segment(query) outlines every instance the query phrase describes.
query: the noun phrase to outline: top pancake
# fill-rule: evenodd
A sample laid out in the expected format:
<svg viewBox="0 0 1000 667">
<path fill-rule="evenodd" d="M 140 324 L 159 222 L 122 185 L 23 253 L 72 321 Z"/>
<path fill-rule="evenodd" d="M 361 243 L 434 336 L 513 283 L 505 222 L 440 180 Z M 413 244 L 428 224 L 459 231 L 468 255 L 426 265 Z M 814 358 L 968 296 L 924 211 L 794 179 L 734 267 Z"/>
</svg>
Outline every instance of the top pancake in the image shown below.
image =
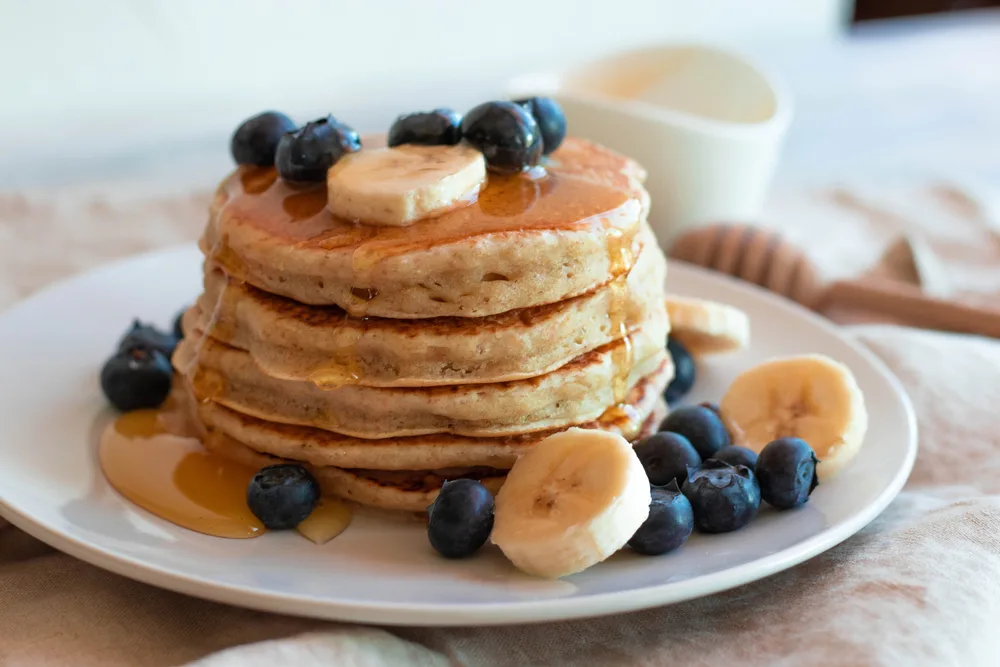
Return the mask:
<svg viewBox="0 0 1000 667">
<path fill-rule="evenodd" d="M 568 138 L 540 169 L 516 176 L 491 176 L 474 204 L 404 227 L 378 227 L 339 220 L 326 211 L 326 184 L 289 184 L 278 178 L 273 169 L 240 167 L 217 190 L 201 245 L 209 261 L 221 265 L 227 273 L 258 288 L 311 305 L 337 305 L 353 315 L 409 319 L 436 317 L 482 317 L 552 303 L 583 294 L 628 271 L 639 246 L 636 236 L 649 204 L 641 183 L 645 172 L 632 160 L 584 140 Z"/>
</svg>

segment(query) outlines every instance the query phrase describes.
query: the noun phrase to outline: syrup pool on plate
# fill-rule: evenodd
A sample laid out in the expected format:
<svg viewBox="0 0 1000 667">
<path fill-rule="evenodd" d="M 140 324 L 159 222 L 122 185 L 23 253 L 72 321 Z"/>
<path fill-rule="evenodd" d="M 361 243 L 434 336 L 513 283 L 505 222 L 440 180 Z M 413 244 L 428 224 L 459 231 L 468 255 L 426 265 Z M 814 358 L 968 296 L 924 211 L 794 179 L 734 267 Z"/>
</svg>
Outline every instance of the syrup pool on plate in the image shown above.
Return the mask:
<svg viewBox="0 0 1000 667">
<path fill-rule="evenodd" d="M 139 410 L 123 414 L 107 427 L 101 438 L 99 459 L 103 472 L 112 486 L 131 502 L 159 517 L 181 527 L 216 537 L 242 539 L 256 537 L 267 531 L 260 520 L 250 511 L 246 501 L 248 485 L 258 470 L 205 450 L 200 441 L 185 434 L 184 419 L 177 407 L 175 398 L 171 398 L 161 410 Z M 307 518 L 298 525 L 297 531 L 316 544 L 323 544 L 343 532 L 351 524 L 352 513 L 344 503 L 332 498 L 322 498 Z"/>
<path fill-rule="evenodd" d="M 197 532 L 225 538 L 253 538 L 265 532 L 263 524 L 250 512 L 246 502 L 247 486 L 257 470 L 234 462 L 206 451 L 197 439 L 175 434 L 168 427 L 167 410 L 138 410 L 119 416 L 103 433 L 100 444 L 100 462 L 106 478 L 117 491 L 140 507 L 170 522 Z"/>
</svg>

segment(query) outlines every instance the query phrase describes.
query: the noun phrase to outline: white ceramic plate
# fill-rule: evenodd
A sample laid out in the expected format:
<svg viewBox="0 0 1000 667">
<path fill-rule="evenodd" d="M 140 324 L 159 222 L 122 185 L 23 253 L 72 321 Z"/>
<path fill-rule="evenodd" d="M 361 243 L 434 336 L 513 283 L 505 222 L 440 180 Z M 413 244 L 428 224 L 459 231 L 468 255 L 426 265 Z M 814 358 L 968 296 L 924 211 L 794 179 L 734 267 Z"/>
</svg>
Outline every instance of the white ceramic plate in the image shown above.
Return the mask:
<svg viewBox="0 0 1000 667">
<path fill-rule="evenodd" d="M 671 603 L 727 589 L 786 569 L 838 544 L 876 517 L 900 490 L 910 471 L 917 447 L 913 410 L 897 381 L 870 353 L 825 321 L 761 290 L 673 262 L 668 281 L 671 291 L 740 305 L 752 319 L 753 345 L 748 351 L 703 362 L 693 400 L 718 400 L 737 372 L 772 355 L 817 352 L 841 360 L 853 370 L 868 400 L 871 421 L 866 445 L 850 468 L 832 482 L 818 488 L 805 509 L 782 513 L 762 509 L 758 519 L 743 531 L 719 536 L 694 535 L 682 549 L 662 557 L 644 557 L 625 551 L 579 575 L 555 582 L 534 579 L 516 572 L 493 546 L 464 561 L 446 561 L 433 554 L 421 527 L 359 518 L 343 535 L 319 548 L 294 533 L 269 534 L 254 540 L 227 540 L 204 536 L 166 523 L 123 500 L 104 480 L 96 460 L 96 435 L 111 416 L 98 387 L 98 369 L 134 315 L 168 326 L 174 313 L 194 299 L 200 288 L 200 256 L 192 246 L 145 255 L 110 265 L 47 289 L 0 316 L 0 514 L 29 533 L 74 556 L 117 573 L 164 588 L 232 604 L 285 613 L 383 624 L 458 625 L 515 623 L 600 615 Z"/>
</svg>

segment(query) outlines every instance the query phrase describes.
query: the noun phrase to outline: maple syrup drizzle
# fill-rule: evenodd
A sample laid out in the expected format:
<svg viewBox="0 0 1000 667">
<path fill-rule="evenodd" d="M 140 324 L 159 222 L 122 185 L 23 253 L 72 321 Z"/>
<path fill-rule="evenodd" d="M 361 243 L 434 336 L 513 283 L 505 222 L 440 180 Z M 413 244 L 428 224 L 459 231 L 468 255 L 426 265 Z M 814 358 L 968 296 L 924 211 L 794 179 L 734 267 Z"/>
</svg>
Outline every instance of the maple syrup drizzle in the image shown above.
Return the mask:
<svg viewBox="0 0 1000 667">
<path fill-rule="evenodd" d="M 228 239 L 223 237 L 214 245 L 208 254 L 208 261 L 221 267 L 229 277 L 242 281 L 245 281 L 248 271 L 247 265 L 243 258 L 228 245 Z"/>
<path fill-rule="evenodd" d="M 225 272 L 219 272 L 223 283 L 220 287 L 214 304 L 210 313 L 202 313 L 202 317 L 208 316 L 208 321 L 204 323 L 203 333 L 207 336 L 211 336 L 226 342 L 232 341 L 236 336 L 236 326 L 237 318 L 235 302 L 238 296 L 232 284 L 235 279 Z"/>
<path fill-rule="evenodd" d="M 628 231 L 606 225 L 610 273 L 615 276 L 610 285 L 611 295 L 608 312 L 611 334 L 620 337 L 622 344 L 612 350 L 614 404 L 605 411 L 598 419 L 599 424 L 605 429 L 616 428 L 629 442 L 637 437 L 642 429 L 642 419 L 635 407 L 625 402 L 628 392 L 628 380 L 634 364 L 634 352 L 630 334 L 627 307 L 629 295 L 628 275 L 635 263 L 634 241 L 637 228 Z"/>
<path fill-rule="evenodd" d="M 622 342 L 612 349 L 612 365 L 613 369 L 612 386 L 615 406 L 622 406 L 628 391 L 628 381 L 634 362 L 633 346 L 630 335 L 627 308 L 629 297 L 628 273 L 634 264 L 635 258 L 633 247 L 634 233 L 629 233 L 624 230 L 608 225 L 606 229 L 610 272 L 614 278 L 610 284 L 611 296 L 609 301 L 608 316 L 611 334 Z"/>
<path fill-rule="evenodd" d="M 165 410 L 140 410 L 123 414 L 107 427 L 101 438 L 99 457 L 103 472 L 112 486 L 130 501 L 161 518 L 194 531 L 223 538 L 253 538 L 263 533 L 265 528 L 246 506 L 246 488 L 257 470 L 205 451 L 197 439 L 180 434 L 169 426 L 169 404 Z"/>
<path fill-rule="evenodd" d="M 201 360 L 203 351 L 210 338 L 228 342 L 234 338 L 235 313 L 230 299 L 235 298 L 229 286 L 233 278 L 225 271 L 222 276 L 225 283 L 221 288 L 206 322 L 203 321 L 207 313 L 201 312 L 202 321 L 200 335 L 195 339 L 188 330 L 188 338 L 182 342 L 172 359 L 172 363 L 179 376 L 175 376 L 174 383 L 175 388 L 187 377 L 201 402 L 205 403 L 224 396 L 227 383 L 221 373 L 202 364 Z M 176 401 L 173 395 L 169 401 Z"/>
<path fill-rule="evenodd" d="M 636 408 L 629 404 L 621 403 L 610 407 L 598 418 L 598 422 L 602 428 L 608 430 L 615 429 L 619 431 L 626 440 L 632 441 L 639 435 L 642 428 L 642 421 L 641 416 Z"/>
<path fill-rule="evenodd" d="M 313 188 L 291 193 L 282 199 L 282 209 L 289 217 L 291 222 L 296 222 L 300 220 L 306 220 L 320 214 L 325 208 L 327 201 L 325 191 L 319 192 Z"/>
<path fill-rule="evenodd" d="M 243 166 L 237 172 L 238 177 L 243 191 L 248 194 L 255 195 L 260 194 L 266 191 L 274 184 L 278 177 L 276 169 L 265 167 Z"/>
<path fill-rule="evenodd" d="M 365 244 L 360 244 L 352 253 L 351 314 L 346 315 L 339 332 L 339 343 L 337 353 L 325 363 L 310 374 L 309 379 L 320 388 L 333 389 L 341 386 L 361 383 L 365 377 L 358 346 L 368 329 L 369 321 L 367 314 L 369 305 L 378 295 L 378 289 L 371 286 L 372 271 L 382 258 L 377 251 L 371 252 Z"/>
<path fill-rule="evenodd" d="M 220 188 L 221 201 L 214 212 L 214 226 L 223 246 L 230 225 L 252 228 L 279 242 L 329 250 L 365 248 L 363 254 L 386 257 L 453 242 L 484 234 L 541 229 L 599 229 L 609 217 L 620 216 L 634 221 L 639 216 L 641 205 L 623 186 L 597 182 L 556 165 L 547 170 L 537 169 L 525 174 L 506 176 L 491 174 L 475 201 L 466 206 L 402 227 L 385 227 L 361 224 L 336 218 L 326 209 L 326 183 L 291 184 L 275 177 L 273 169 L 239 168 Z M 371 286 L 354 284 L 362 288 Z"/>
<path fill-rule="evenodd" d="M 342 386 L 358 384 L 362 381 L 364 373 L 359 360 L 358 347 L 367 325 L 367 319 L 363 318 L 355 320 L 346 314 L 343 323 L 339 326 L 337 348 L 331 356 L 309 374 L 308 378 L 312 383 L 321 388 L 331 390 Z"/>
</svg>

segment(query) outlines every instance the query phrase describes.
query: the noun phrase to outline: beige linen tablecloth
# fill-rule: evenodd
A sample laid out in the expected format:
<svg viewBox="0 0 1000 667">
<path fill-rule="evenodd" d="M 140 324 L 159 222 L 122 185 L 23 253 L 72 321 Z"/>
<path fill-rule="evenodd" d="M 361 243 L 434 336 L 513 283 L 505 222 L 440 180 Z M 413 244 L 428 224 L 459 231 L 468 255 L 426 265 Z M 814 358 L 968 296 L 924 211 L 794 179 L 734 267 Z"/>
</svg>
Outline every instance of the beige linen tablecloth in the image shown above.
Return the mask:
<svg viewBox="0 0 1000 667">
<path fill-rule="evenodd" d="M 880 518 L 842 545 L 789 571 L 723 594 L 668 607 L 599 619 L 507 628 L 380 629 L 276 616 L 197 600 L 123 579 L 56 552 L 0 520 L 0 665 L 363 665 L 730 665 L 753 666 L 920 665 L 991 666 L 1000 661 L 1000 341 L 887 326 L 860 326 L 852 331 L 896 372 L 915 403 L 920 429 L 920 454 L 907 488 Z M 768 221 L 808 247 L 826 277 L 861 273 L 889 252 L 879 271 L 918 275 L 931 293 L 981 301 L 1000 296 L 1000 239 L 988 215 L 969 197 L 952 187 L 890 191 L 834 190 L 776 196 Z M 50 282 L 110 258 L 196 237 L 205 217 L 206 195 L 140 200 L 109 197 L 86 192 L 0 196 L 0 307 Z"/>
</svg>

